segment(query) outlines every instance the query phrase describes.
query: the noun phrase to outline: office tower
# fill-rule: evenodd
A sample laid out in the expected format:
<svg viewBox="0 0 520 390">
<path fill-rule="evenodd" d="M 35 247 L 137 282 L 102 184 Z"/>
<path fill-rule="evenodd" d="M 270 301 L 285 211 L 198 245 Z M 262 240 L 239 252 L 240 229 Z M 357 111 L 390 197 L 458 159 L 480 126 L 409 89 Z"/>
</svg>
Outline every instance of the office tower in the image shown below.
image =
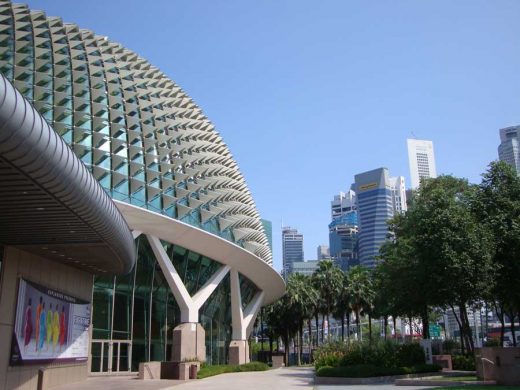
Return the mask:
<svg viewBox="0 0 520 390">
<path fill-rule="evenodd" d="M 282 227 L 283 265 L 283 269 L 284 277 L 286 277 L 291 273 L 292 269 L 292 262 L 301 262 L 304 260 L 303 243 L 303 234 L 300 234 L 297 230 L 290 227 Z"/>
<path fill-rule="evenodd" d="M 357 199 L 357 208 L 359 223 L 359 261 L 361 265 L 371 268 L 375 266 L 376 258 L 379 254 L 379 248 L 386 238 L 388 233 L 387 222 L 394 214 L 394 208 L 392 194 L 392 188 L 387 168 L 380 168 L 355 175 L 355 184 Z"/>
<path fill-rule="evenodd" d="M 337 196 L 336 194 L 331 202 L 331 219 L 333 220 L 338 217 L 351 210 L 355 209 L 356 201 L 355 199 L 356 193 L 351 189 L 345 193 L 341 191 Z"/>
<path fill-rule="evenodd" d="M 392 194 L 392 199 L 394 214 L 398 213 L 402 213 L 407 211 L 407 197 L 405 184 L 405 180 L 403 176 L 393 177 L 389 178 L 390 185 Z"/>
<path fill-rule="evenodd" d="M 329 234 L 330 254 L 340 268 L 345 271 L 352 266 L 358 264 L 358 255 L 357 251 L 358 247 L 358 225 L 357 210 L 351 210 L 333 219 L 333 220 L 329 225 Z"/>
<path fill-rule="evenodd" d="M 419 187 L 421 178 L 433 178 L 437 177 L 433 145 L 432 141 L 412 139 L 407 139 L 408 155 L 411 183 L 412 189 Z"/>
<path fill-rule="evenodd" d="M 321 260 L 330 258 L 330 253 L 329 246 L 327 245 L 319 245 L 317 248 L 317 260 Z"/>
<path fill-rule="evenodd" d="M 263 226 L 264 230 L 268 243 L 269 247 L 271 250 L 272 253 L 272 222 L 268 220 L 262 219 L 261 218 L 261 222 Z"/>
<path fill-rule="evenodd" d="M 501 142 L 498 148 L 499 159 L 507 163 L 515 169 L 517 173 L 520 173 L 520 166 L 519 139 L 520 126 L 512 126 L 506 128 L 500 129 L 500 138 Z"/>
</svg>

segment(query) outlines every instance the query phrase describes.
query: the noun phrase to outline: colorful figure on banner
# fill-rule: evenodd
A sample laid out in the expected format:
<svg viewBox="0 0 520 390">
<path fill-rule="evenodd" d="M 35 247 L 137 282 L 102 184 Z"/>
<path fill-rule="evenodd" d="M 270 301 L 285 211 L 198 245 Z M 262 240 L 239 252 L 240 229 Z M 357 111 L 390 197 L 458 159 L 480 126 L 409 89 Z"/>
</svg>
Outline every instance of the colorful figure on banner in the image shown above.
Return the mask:
<svg viewBox="0 0 520 390">
<path fill-rule="evenodd" d="M 62 310 L 60 314 L 59 326 L 60 332 L 59 336 L 60 352 L 62 351 L 62 348 L 65 343 L 66 326 L 65 323 L 65 308 L 63 304 L 62 309 Z"/>
<path fill-rule="evenodd" d="M 39 321 L 39 335 L 38 354 L 39 354 L 43 348 L 44 341 L 46 337 L 46 317 L 45 306 L 45 302 L 43 302 L 42 305 Z"/>
<path fill-rule="evenodd" d="M 29 298 L 27 307 L 25 313 L 24 336 L 24 350 L 26 353 L 27 349 L 27 345 L 30 343 L 32 332 L 32 302 L 30 298 Z"/>
<path fill-rule="evenodd" d="M 59 319 L 59 309 L 57 303 L 55 307 L 56 309 L 53 313 L 52 334 L 53 348 L 52 346 L 53 353 L 55 352 L 59 337 L 60 328 Z"/>
<path fill-rule="evenodd" d="M 40 317 L 42 310 L 43 305 L 42 304 L 43 300 L 42 296 L 40 296 L 39 301 L 39 303 L 36 310 L 35 323 L 35 351 L 37 352 L 39 348 L 40 325 Z"/>
<path fill-rule="evenodd" d="M 53 317 L 52 304 L 53 303 L 49 304 L 49 310 L 47 311 L 46 318 L 46 351 L 48 350 L 51 343 L 53 331 L 52 332 L 53 324 Z"/>
</svg>

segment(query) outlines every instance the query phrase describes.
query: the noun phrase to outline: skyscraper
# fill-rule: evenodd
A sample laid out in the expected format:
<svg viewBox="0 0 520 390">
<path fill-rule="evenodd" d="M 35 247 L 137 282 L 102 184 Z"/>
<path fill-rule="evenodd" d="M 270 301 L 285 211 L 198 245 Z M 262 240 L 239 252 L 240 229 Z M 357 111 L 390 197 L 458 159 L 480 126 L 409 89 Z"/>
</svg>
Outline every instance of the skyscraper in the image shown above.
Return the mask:
<svg viewBox="0 0 520 390">
<path fill-rule="evenodd" d="M 297 229 L 294 229 L 290 227 L 282 227 L 283 270 L 284 277 L 286 277 L 291 273 L 292 269 L 292 262 L 300 262 L 304 260 L 303 243 L 303 234 L 300 234 Z"/>
<path fill-rule="evenodd" d="M 335 198 L 331 202 L 331 219 L 333 220 L 338 217 L 350 211 L 355 209 L 356 205 L 356 198 L 355 200 L 356 195 L 354 191 L 351 189 L 346 192 L 347 193 L 341 192 L 333 197 Z"/>
<path fill-rule="evenodd" d="M 420 178 L 433 178 L 437 177 L 435 161 L 434 150 L 432 141 L 427 140 L 407 139 L 408 155 L 412 190 L 420 186 Z"/>
<path fill-rule="evenodd" d="M 350 210 L 342 215 L 334 218 L 328 227 L 329 229 L 330 254 L 340 268 L 345 271 L 352 266 L 358 264 L 358 225 L 357 210 Z"/>
<path fill-rule="evenodd" d="M 393 177 L 389 178 L 390 185 L 392 194 L 392 201 L 394 212 L 394 214 L 403 212 L 407 211 L 407 198 L 406 193 L 405 180 L 403 176 Z"/>
<path fill-rule="evenodd" d="M 330 258 L 330 253 L 329 246 L 327 245 L 319 245 L 317 248 L 317 260 L 321 260 Z"/>
<path fill-rule="evenodd" d="M 515 169 L 517 173 L 520 173 L 520 163 L 519 142 L 519 138 L 520 126 L 513 126 L 501 129 L 500 130 L 500 136 L 501 142 L 498 148 L 499 159 L 509 164 Z"/>
<path fill-rule="evenodd" d="M 361 265 L 371 268 L 375 266 L 376 257 L 379 255 L 379 249 L 381 245 L 385 240 L 388 232 L 387 222 L 394 214 L 394 209 L 391 182 L 387 168 L 379 168 L 356 175 L 355 176 L 355 183 L 359 223 L 359 261 Z"/>
<path fill-rule="evenodd" d="M 341 191 L 331 202 L 331 216 L 332 220 L 328 227 L 329 229 L 329 237 L 330 255 L 341 269 L 346 270 L 351 266 L 357 263 L 357 250 L 358 228 L 358 221 L 356 207 L 356 193 L 351 189 L 345 193 Z"/>
</svg>

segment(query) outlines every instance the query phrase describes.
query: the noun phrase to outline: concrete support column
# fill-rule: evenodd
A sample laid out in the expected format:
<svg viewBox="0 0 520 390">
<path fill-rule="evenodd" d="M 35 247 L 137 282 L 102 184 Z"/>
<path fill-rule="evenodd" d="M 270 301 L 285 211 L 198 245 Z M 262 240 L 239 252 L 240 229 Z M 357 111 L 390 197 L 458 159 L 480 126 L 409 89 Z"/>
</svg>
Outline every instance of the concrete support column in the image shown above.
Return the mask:
<svg viewBox="0 0 520 390">
<path fill-rule="evenodd" d="M 202 326 L 198 323 L 180 323 L 173 331 L 173 343 L 171 360 L 174 362 L 183 362 L 196 360 L 202 363 L 206 359 L 205 336 L 205 332 Z"/>
<path fill-rule="evenodd" d="M 181 311 L 181 324 L 176 327 L 173 332 L 173 339 L 172 360 L 175 362 L 183 362 L 189 360 L 205 361 L 205 332 L 203 328 L 199 323 L 199 311 L 200 309 L 230 270 L 230 266 L 223 266 L 213 274 L 209 280 L 192 296 L 188 292 L 173 264 L 169 258 L 159 238 L 151 235 L 146 235 L 158 263 Z"/>
<path fill-rule="evenodd" d="M 262 291 L 257 292 L 245 309 L 243 310 L 238 271 L 235 269 L 231 269 L 230 274 L 231 295 L 232 317 L 232 340 L 229 347 L 229 364 L 244 364 L 249 362 L 249 348 L 247 339 L 251 332 L 257 315 L 261 307 L 265 293 Z"/>
</svg>

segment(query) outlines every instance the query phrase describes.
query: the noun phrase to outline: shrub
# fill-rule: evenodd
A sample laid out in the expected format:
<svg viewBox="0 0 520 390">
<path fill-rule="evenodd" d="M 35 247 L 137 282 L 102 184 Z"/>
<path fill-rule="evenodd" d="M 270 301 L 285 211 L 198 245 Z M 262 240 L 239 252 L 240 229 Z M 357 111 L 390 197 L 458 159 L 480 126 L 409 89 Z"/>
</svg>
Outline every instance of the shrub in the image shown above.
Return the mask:
<svg viewBox="0 0 520 390">
<path fill-rule="evenodd" d="M 325 344 L 316 349 L 314 353 L 314 363 L 316 370 L 324 366 L 331 366 L 336 367 L 340 365 L 342 358 L 346 355 L 347 346 L 344 344 L 335 342 Z"/>
<path fill-rule="evenodd" d="M 361 378 L 368 377 L 383 376 L 400 375 L 416 373 L 438 372 L 442 369 L 440 366 L 436 365 L 423 364 L 409 367 L 382 367 L 370 364 L 361 364 L 363 365 L 342 366 L 338 367 L 324 366 L 317 370 L 316 374 L 317 376 L 338 377 Z"/>
<path fill-rule="evenodd" d="M 408 344 L 403 344 L 398 347 L 397 354 L 398 366 L 412 366 L 426 363 L 425 362 L 425 357 L 423 348 L 419 344 L 415 343 Z"/>
<path fill-rule="evenodd" d="M 473 371 L 476 369 L 475 366 L 475 359 L 473 355 L 452 355 L 452 366 L 454 370 Z"/>
<path fill-rule="evenodd" d="M 496 338 L 491 338 L 485 342 L 484 346 L 487 347 L 499 347 L 501 346 L 500 339 Z"/>
<path fill-rule="evenodd" d="M 241 365 L 238 366 L 238 371 L 242 372 L 253 371 L 264 371 L 268 369 L 269 368 L 267 364 L 262 362 L 252 362 Z"/>
<path fill-rule="evenodd" d="M 256 371 L 264 371 L 269 368 L 267 364 L 260 362 L 253 362 L 240 365 L 211 365 L 213 366 L 203 364 L 200 370 L 197 375 L 197 379 L 202 379 L 208 377 L 225 373 L 239 372 Z"/>
</svg>

